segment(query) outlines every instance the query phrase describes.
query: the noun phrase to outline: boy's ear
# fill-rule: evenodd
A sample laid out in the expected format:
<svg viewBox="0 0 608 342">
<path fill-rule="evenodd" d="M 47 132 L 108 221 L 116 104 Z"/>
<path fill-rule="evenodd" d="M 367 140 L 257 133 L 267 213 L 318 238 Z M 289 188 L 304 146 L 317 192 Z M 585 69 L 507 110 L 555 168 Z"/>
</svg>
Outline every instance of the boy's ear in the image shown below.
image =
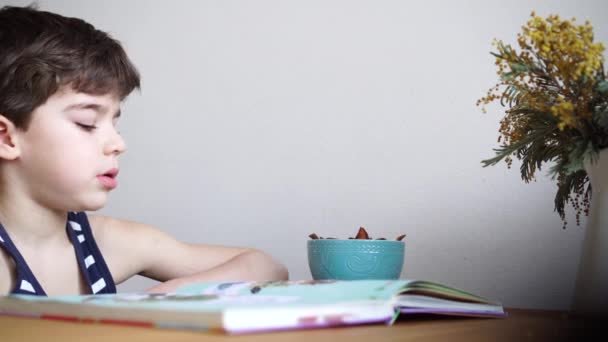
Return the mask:
<svg viewBox="0 0 608 342">
<path fill-rule="evenodd" d="M 0 114 L 0 159 L 9 160 L 13 160 L 19 157 L 20 151 L 19 147 L 17 143 L 17 129 L 13 123 L 13 122 L 8 119 L 4 116 Z"/>
</svg>

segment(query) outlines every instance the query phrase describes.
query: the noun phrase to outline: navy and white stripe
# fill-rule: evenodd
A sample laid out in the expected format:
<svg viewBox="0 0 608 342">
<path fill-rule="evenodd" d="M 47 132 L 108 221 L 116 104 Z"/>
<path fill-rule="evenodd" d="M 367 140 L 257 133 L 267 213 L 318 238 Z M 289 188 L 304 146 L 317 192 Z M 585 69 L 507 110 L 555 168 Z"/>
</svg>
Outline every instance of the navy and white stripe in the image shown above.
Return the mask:
<svg viewBox="0 0 608 342">
<path fill-rule="evenodd" d="M 67 219 L 66 230 L 74 249 L 81 273 L 83 277 L 89 286 L 92 294 L 112 293 L 116 293 L 116 287 L 112 276 L 108 268 L 94 239 L 86 214 L 83 212 L 70 212 Z M 19 252 L 0 222 L 0 248 L 2 248 L 14 259 L 16 267 L 16 277 L 15 286 L 10 294 L 24 294 L 45 296 L 46 294 L 42 287 L 33 274 L 23 257 Z"/>
</svg>

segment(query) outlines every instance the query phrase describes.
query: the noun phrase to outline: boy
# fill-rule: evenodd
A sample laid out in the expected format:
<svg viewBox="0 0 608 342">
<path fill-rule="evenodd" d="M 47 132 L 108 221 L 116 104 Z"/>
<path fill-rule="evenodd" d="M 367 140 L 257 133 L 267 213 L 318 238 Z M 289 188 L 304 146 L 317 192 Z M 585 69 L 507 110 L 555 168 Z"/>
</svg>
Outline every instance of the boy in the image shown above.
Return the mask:
<svg viewBox="0 0 608 342">
<path fill-rule="evenodd" d="M 140 84 L 138 73 L 117 41 L 80 19 L 65 17 L 33 8 L 3 7 L 0 13 L 0 295 L 12 293 L 43 295 L 92 294 L 117 292 L 114 286 L 138 274 L 163 282 L 148 292 L 169 292 L 184 284 L 197 281 L 224 280 L 282 280 L 288 277 L 286 268 L 263 252 L 252 249 L 190 244 L 178 241 L 159 230 L 150 226 L 84 213 L 103 208 L 109 192 L 117 186 L 118 158 L 127 149 L 115 126 L 120 115 L 120 103 Z"/>
</svg>

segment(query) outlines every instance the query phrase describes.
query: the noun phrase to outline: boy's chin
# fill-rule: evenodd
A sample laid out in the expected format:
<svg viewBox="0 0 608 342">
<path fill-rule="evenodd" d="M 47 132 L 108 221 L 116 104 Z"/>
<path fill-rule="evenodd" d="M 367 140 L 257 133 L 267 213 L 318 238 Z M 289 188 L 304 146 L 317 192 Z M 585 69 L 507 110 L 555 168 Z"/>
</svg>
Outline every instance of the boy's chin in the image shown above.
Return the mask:
<svg viewBox="0 0 608 342">
<path fill-rule="evenodd" d="M 96 211 L 102 209 L 105 205 L 105 201 L 103 204 L 95 205 L 91 205 L 86 207 L 79 211 Z"/>
<path fill-rule="evenodd" d="M 81 200 L 79 204 L 75 208 L 69 211 L 96 211 L 102 209 L 106 205 L 107 201 L 107 195 L 104 195 L 92 197 Z"/>
</svg>

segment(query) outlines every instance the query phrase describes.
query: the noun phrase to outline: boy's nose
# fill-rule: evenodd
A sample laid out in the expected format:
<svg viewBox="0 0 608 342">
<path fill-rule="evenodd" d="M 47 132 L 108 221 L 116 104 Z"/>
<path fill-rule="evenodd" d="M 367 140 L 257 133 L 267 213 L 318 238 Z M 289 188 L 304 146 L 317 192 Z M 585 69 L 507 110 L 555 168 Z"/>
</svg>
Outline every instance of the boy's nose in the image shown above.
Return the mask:
<svg viewBox="0 0 608 342">
<path fill-rule="evenodd" d="M 114 131 L 112 137 L 108 139 L 104 147 L 104 154 L 111 155 L 109 154 L 114 154 L 118 155 L 124 153 L 127 149 L 125 141 L 121 135 L 116 131 Z"/>
</svg>

